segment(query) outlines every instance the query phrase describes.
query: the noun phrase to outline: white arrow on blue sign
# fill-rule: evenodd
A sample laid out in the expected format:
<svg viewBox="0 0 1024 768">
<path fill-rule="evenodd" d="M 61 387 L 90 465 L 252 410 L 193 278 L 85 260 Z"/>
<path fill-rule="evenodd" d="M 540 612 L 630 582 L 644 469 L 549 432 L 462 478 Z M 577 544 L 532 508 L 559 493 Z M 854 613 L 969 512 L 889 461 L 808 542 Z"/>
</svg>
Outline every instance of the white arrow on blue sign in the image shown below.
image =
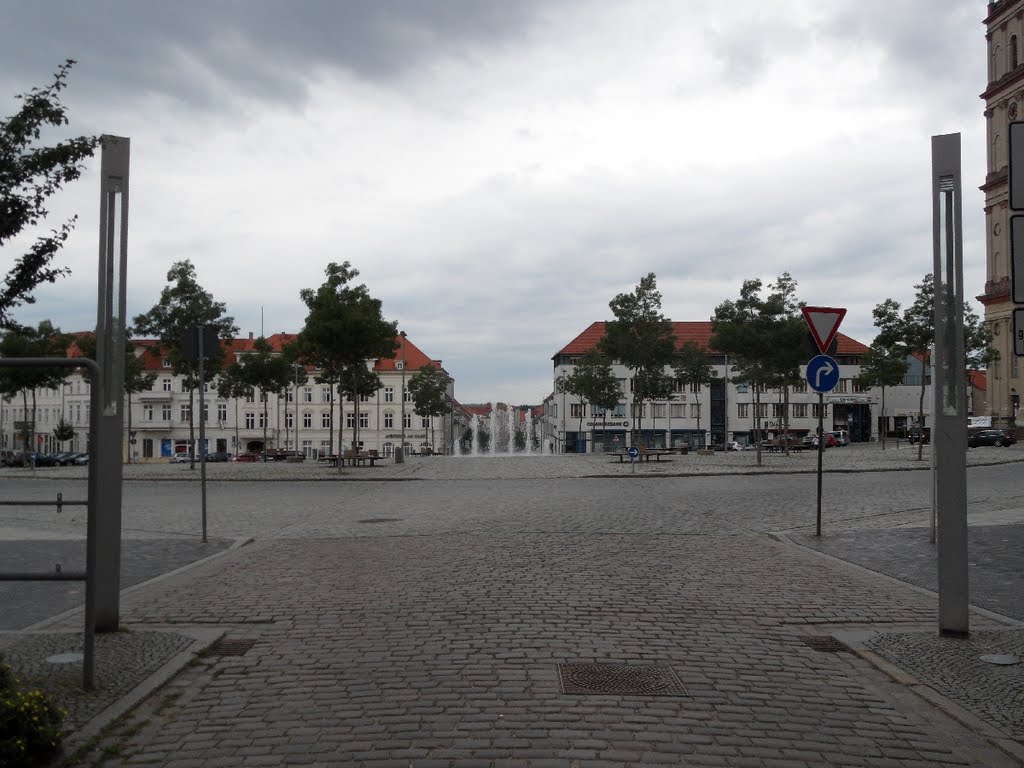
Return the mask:
<svg viewBox="0 0 1024 768">
<path fill-rule="evenodd" d="M 635 458 L 639 455 L 639 451 L 637 447 L 632 446 L 628 448 L 628 453 L 631 458 Z"/>
<path fill-rule="evenodd" d="M 809 361 L 806 367 L 806 378 L 810 387 L 816 391 L 822 393 L 831 391 L 837 386 L 839 379 L 839 365 L 835 359 L 827 355 L 817 355 Z"/>
</svg>

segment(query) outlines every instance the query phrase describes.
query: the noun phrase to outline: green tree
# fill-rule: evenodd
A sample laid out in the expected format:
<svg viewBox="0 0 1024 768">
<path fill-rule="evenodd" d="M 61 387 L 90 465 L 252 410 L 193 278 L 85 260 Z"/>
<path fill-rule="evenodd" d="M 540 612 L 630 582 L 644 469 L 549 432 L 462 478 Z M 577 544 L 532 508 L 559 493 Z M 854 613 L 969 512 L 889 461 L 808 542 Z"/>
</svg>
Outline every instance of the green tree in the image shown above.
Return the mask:
<svg viewBox="0 0 1024 768">
<path fill-rule="evenodd" d="M 638 428 L 636 420 L 642 411 L 635 406 L 649 396 L 643 390 L 644 382 L 651 383 L 655 380 L 645 374 L 650 371 L 663 371 L 672 361 L 675 351 L 675 340 L 672 322 L 661 314 L 661 294 L 657 290 L 656 276 L 653 272 L 643 277 L 632 293 L 619 294 L 608 304 L 616 320 L 606 322 L 604 335 L 598 345 L 598 350 L 610 360 L 617 361 L 633 373 L 634 441 Z"/>
<path fill-rule="evenodd" d="M 765 384 L 779 390 L 781 400 L 783 444 L 786 455 L 790 455 L 789 426 L 789 395 L 793 386 L 801 382 L 800 366 L 807 362 L 804 342 L 808 332 L 801 310 L 805 303 L 798 300 L 796 296 L 797 283 L 788 272 L 784 272 L 768 287 L 773 301 L 772 306 L 780 307 L 779 315 L 771 325 L 769 332 L 771 337 L 769 348 L 771 353 L 770 372 Z"/>
<path fill-rule="evenodd" d="M 922 363 L 922 373 L 919 394 L 918 424 L 923 431 L 924 425 L 924 402 L 927 380 L 927 372 L 931 365 L 931 348 L 935 341 L 934 298 L 935 291 L 933 274 L 929 272 L 915 288 L 914 302 L 904 310 L 901 304 L 890 298 L 879 304 L 873 310 L 874 324 L 880 331 L 875 341 L 884 348 L 907 355 L 913 355 Z M 998 358 L 998 353 L 992 345 L 992 336 L 965 300 L 964 305 L 965 369 L 983 367 Z M 923 458 L 923 440 L 918 441 L 918 459 Z"/>
<path fill-rule="evenodd" d="M 37 226 L 48 216 L 47 201 L 66 184 L 78 179 L 84 167 L 83 161 L 93 155 L 99 139 L 92 137 L 80 137 L 58 142 L 50 146 L 40 144 L 41 137 L 69 124 L 67 110 L 59 97 L 74 61 L 69 59 L 60 67 L 49 85 L 17 96 L 22 105 L 17 113 L 0 121 L 0 249 L 28 228 Z M 58 228 L 36 238 L 26 252 L 14 259 L 0 290 L 0 329 L 12 326 L 11 311 L 22 304 L 34 303 L 33 290 L 43 282 L 51 283 L 69 273 L 69 269 L 50 266 L 53 258 L 71 234 L 77 217 L 72 217 Z"/>
<path fill-rule="evenodd" d="M 56 388 L 62 385 L 67 374 L 67 368 L 33 367 L 19 368 L 0 368 L 0 395 L 10 399 L 21 395 L 24 415 L 22 431 L 23 443 L 22 447 L 23 457 L 27 460 L 27 453 L 34 449 L 34 428 L 37 408 L 36 391 L 42 388 Z M 45 319 L 36 328 L 14 325 L 9 326 L 0 339 L 0 358 L 20 358 L 65 357 L 69 339 Z M 31 409 L 28 403 L 31 395 Z"/>
<path fill-rule="evenodd" d="M 213 296 L 198 283 L 194 266 L 189 259 L 173 264 L 167 274 L 168 285 L 162 290 L 159 301 L 149 311 L 134 318 L 134 334 L 139 335 L 151 335 L 158 339 L 162 349 L 151 350 L 151 354 L 165 354 L 174 373 L 185 377 L 189 395 L 189 428 L 190 446 L 195 446 L 195 392 L 198 385 L 198 362 L 184 357 L 182 350 L 182 337 L 191 329 L 200 325 L 214 327 L 221 341 L 229 341 L 239 332 L 232 316 L 225 315 L 226 304 L 214 300 Z M 225 347 L 220 346 L 214 351 L 205 350 L 204 376 L 209 381 L 221 370 L 225 356 Z M 195 466 L 195 451 L 190 449 L 190 468 Z"/>
<path fill-rule="evenodd" d="M 359 404 L 364 397 L 371 397 L 381 388 L 382 384 L 380 377 L 373 371 L 368 368 L 365 362 L 359 362 L 352 365 L 346 366 L 342 372 L 339 393 L 352 402 L 354 411 L 353 418 L 353 434 L 352 449 L 358 451 L 359 409 Z M 339 440 L 339 451 L 342 445 L 342 434 L 343 425 L 341 415 L 341 411 L 339 407 L 339 422 L 338 426 Z"/>
<path fill-rule="evenodd" d="M 674 373 L 684 388 L 688 386 L 695 394 L 697 405 L 697 428 L 699 433 L 701 413 L 699 391 L 705 387 L 710 387 L 716 377 L 714 368 L 708 361 L 707 353 L 692 341 L 686 341 L 678 350 L 674 363 Z"/>
<path fill-rule="evenodd" d="M 267 460 L 268 441 L 267 440 L 269 395 L 282 395 L 292 383 L 293 369 L 287 358 L 275 352 L 265 337 L 260 337 L 254 341 L 253 352 L 247 352 L 239 356 L 237 360 L 229 365 L 225 371 L 224 391 L 234 393 L 244 388 L 245 391 L 258 391 L 263 407 L 263 462 Z"/>
<path fill-rule="evenodd" d="M 584 404 L 590 404 L 593 414 L 595 408 L 602 415 L 602 432 L 606 432 L 606 414 L 608 410 L 614 410 L 620 401 L 622 394 L 618 380 L 606 358 L 596 351 L 591 351 L 578 361 L 572 373 L 567 375 L 562 383 L 566 387 L 565 391 L 577 397 Z M 580 411 L 580 433 L 582 430 L 583 407 Z"/>
<path fill-rule="evenodd" d="M 644 394 L 644 399 L 652 401 L 652 431 L 657 431 L 657 410 L 655 406 L 657 400 L 669 400 L 675 391 L 675 382 L 673 377 L 667 374 L 663 370 L 651 368 L 643 371 L 634 378 L 634 385 L 639 379 L 640 383 L 640 389 Z M 639 411 L 643 414 L 644 401 L 641 401 Z M 647 447 L 656 447 L 649 444 Z"/>
<path fill-rule="evenodd" d="M 762 463 L 759 415 L 761 391 L 779 381 L 779 358 L 772 345 L 778 342 L 780 324 L 786 310 L 783 294 L 775 290 L 762 298 L 763 282 L 759 279 L 744 280 L 738 300 L 728 300 L 718 305 L 711 320 L 713 334 L 710 343 L 711 347 L 729 355 L 733 361 L 732 369 L 736 374 L 736 379 L 748 383 L 754 392 L 754 407 L 753 422 L 757 465 Z"/>
<path fill-rule="evenodd" d="M 125 348 L 123 389 L 127 402 L 125 413 L 126 430 L 129 440 L 127 463 L 132 463 L 131 437 L 132 433 L 132 395 L 150 390 L 157 377 L 156 373 L 147 371 L 146 364 L 148 357 L 147 348 L 136 345 L 127 337 Z M 96 339 L 93 333 L 79 335 L 75 340 L 75 344 L 86 358 L 96 360 Z"/>
<path fill-rule="evenodd" d="M 414 404 L 414 413 L 422 417 L 431 419 L 430 444 L 434 446 L 434 419 L 450 412 L 450 403 L 448 395 L 449 378 L 435 365 L 424 365 L 408 380 L 408 388 Z"/>
<path fill-rule="evenodd" d="M 897 386 L 904 380 L 908 366 L 904 352 L 882 346 L 877 339 L 861 357 L 860 366 L 860 374 L 856 379 L 858 386 L 867 390 L 877 386 L 881 388 L 881 414 L 884 425 L 885 422 L 885 395 L 886 387 Z M 882 450 L 885 449 L 887 430 L 883 427 L 881 431 Z"/>
<path fill-rule="evenodd" d="M 392 357 L 397 349 L 397 324 L 384 320 L 381 310 L 381 300 L 372 298 L 366 285 L 353 286 L 349 284 L 360 274 L 346 261 L 341 264 L 331 262 L 326 266 L 326 281 L 318 289 L 302 289 L 299 295 L 309 310 L 298 341 L 299 349 L 304 360 L 318 368 L 320 372 L 317 381 L 329 384 L 333 392 L 342 386 L 346 370 L 367 360 Z"/>
<path fill-rule="evenodd" d="M 73 425 L 64 418 L 63 413 L 59 419 L 53 430 L 54 439 L 60 444 L 73 439 L 75 432 Z"/>
</svg>

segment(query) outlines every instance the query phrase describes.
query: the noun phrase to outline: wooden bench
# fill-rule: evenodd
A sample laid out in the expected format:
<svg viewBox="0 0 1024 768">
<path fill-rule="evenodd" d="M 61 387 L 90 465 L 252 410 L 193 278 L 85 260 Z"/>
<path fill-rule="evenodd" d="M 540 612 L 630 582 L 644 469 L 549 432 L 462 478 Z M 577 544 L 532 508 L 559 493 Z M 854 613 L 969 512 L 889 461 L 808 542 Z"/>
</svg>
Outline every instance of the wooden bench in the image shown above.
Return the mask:
<svg viewBox="0 0 1024 768">
<path fill-rule="evenodd" d="M 636 446 L 639 452 L 636 458 L 637 461 L 644 461 L 649 462 L 652 455 L 655 459 L 659 463 L 663 455 L 669 458 L 666 459 L 671 461 L 671 455 L 676 451 L 673 449 L 650 449 L 640 446 Z M 620 463 L 630 456 L 628 450 L 626 451 L 607 452 L 609 456 L 614 456 L 618 457 Z"/>
<path fill-rule="evenodd" d="M 379 458 L 376 452 L 357 452 L 350 450 L 344 452 L 342 459 L 343 463 L 353 467 L 358 466 L 365 466 L 368 462 L 371 467 L 375 465 L 375 461 Z"/>
</svg>

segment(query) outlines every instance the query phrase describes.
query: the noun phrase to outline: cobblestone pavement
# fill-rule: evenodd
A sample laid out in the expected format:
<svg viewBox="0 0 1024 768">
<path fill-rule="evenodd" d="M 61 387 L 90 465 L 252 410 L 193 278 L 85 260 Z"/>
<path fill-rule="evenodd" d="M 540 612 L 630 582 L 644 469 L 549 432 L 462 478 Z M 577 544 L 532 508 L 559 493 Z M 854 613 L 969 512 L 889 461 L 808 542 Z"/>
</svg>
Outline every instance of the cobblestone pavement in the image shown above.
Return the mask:
<svg viewBox="0 0 1024 768">
<path fill-rule="evenodd" d="M 529 460 L 414 460 L 370 482 L 263 482 L 255 472 L 244 482 L 210 483 L 211 534 L 230 539 L 252 534 L 257 541 L 122 596 L 123 622 L 136 631 L 207 626 L 255 643 L 241 656 L 203 655 L 71 764 L 202 766 L 295 765 L 423 766 L 871 765 L 1019 765 L 1004 750 L 1021 752 L 1011 725 L 985 712 L 990 700 L 973 702 L 978 721 L 962 725 L 856 654 L 822 652 L 805 643 L 808 638 L 855 630 L 880 632 L 875 651 L 894 660 L 935 628 L 935 596 L 765 535 L 780 530 L 797 539 L 813 525 L 814 475 L 653 476 L 645 466 L 601 478 L 608 461 L 580 456 Z M 896 467 L 851 446 L 844 470 L 827 475 L 826 537 L 862 530 L 880 534 L 927 517 L 929 480 L 926 471 L 860 471 Z M 562 694 L 557 670 L 560 662 L 670 666 L 687 690 L 687 696 Z M 150 483 L 125 483 L 127 536 L 195 537 L 195 483 L 168 479 L 155 494 Z M 974 467 L 968 472 L 971 510 L 1024 509 L 1016 464 Z M 69 535 L 77 524 L 66 515 L 5 511 L 2 525 Z M 5 477 L 6 491 L 45 494 L 76 482 Z M 942 668 L 947 656 L 931 648 L 910 657 L 927 659 L 917 677 Z M 978 614 L 971 621 L 978 634 L 1006 628 Z M 519 477 L 530 463 L 545 467 L 535 478 Z M 1004 450 L 998 461 L 1024 457 Z"/>
</svg>

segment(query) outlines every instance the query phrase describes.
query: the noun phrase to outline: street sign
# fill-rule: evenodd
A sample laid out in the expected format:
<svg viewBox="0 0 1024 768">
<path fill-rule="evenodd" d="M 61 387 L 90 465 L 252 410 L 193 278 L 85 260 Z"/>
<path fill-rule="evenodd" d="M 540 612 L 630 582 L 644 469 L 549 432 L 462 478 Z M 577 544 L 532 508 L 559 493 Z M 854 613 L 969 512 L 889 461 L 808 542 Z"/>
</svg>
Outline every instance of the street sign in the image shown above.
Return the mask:
<svg viewBox="0 0 1024 768">
<path fill-rule="evenodd" d="M 1009 147 L 1009 205 L 1012 210 L 1024 210 L 1024 121 L 1010 122 L 1008 131 Z"/>
<path fill-rule="evenodd" d="M 219 351 L 219 343 L 217 330 L 216 326 L 203 325 L 189 327 L 180 339 L 182 357 L 195 362 L 198 361 L 200 344 L 199 333 L 203 333 L 202 345 L 204 358 L 208 359 L 215 356 Z"/>
<path fill-rule="evenodd" d="M 816 391 L 822 393 L 830 391 L 835 388 L 839 380 L 839 365 L 835 359 L 826 355 L 818 355 L 810 360 L 806 367 L 806 378 L 810 387 Z"/>
<path fill-rule="evenodd" d="M 843 308 L 825 307 L 808 307 L 802 308 L 803 316 L 811 332 L 819 351 L 823 354 L 827 353 L 837 333 L 842 320 L 845 316 L 847 310 Z"/>
<path fill-rule="evenodd" d="M 1010 256 L 1011 278 L 1011 297 L 1013 302 L 1017 304 L 1024 304 L 1024 215 L 1015 215 L 1010 217 Z"/>
<path fill-rule="evenodd" d="M 804 352 L 808 360 L 809 359 L 819 354 L 826 354 L 834 357 L 837 353 L 838 342 L 834 339 L 826 350 L 820 350 L 812 333 L 808 330 L 804 336 Z"/>
<path fill-rule="evenodd" d="M 1016 356 L 1024 356 L 1024 308 L 1018 308 L 1013 311 L 1014 352 Z"/>
<path fill-rule="evenodd" d="M 639 451 L 637 447 L 633 446 L 628 448 L 628 455 L 632 458 L 630 459 L 634 459 L 639 455 Z"/>
</svg>

